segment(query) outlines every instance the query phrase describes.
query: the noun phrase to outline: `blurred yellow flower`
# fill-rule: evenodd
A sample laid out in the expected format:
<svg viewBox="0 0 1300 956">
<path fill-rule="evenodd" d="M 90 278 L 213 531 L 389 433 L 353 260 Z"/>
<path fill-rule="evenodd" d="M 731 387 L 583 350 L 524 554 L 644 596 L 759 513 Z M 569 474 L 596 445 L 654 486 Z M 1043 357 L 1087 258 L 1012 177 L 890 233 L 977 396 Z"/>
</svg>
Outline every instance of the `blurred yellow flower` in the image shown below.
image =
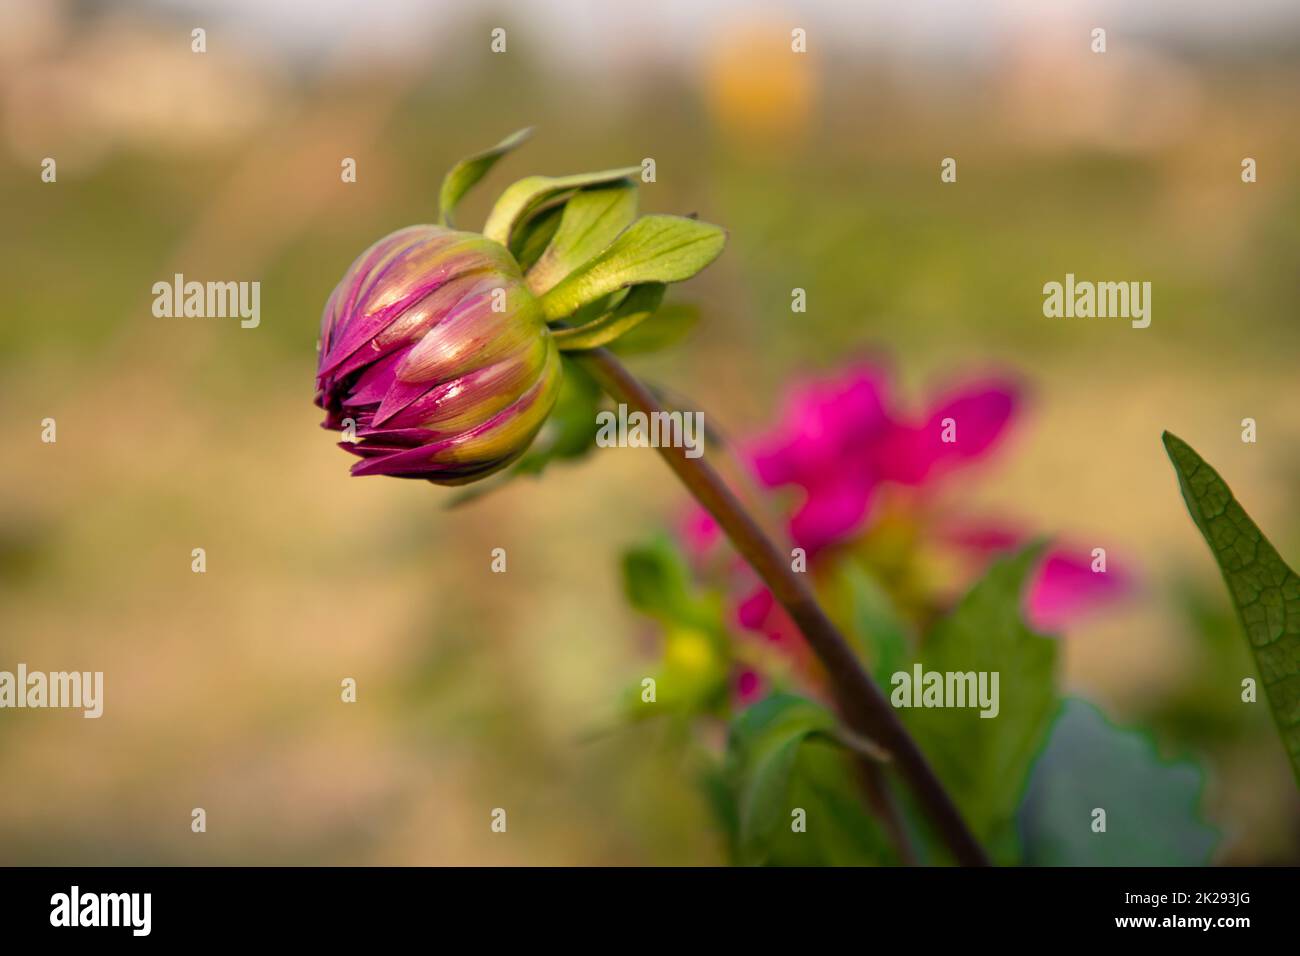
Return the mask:
<svg viewBox="0 0 1300 956">
<path fill-rule="evenodd" d="M 664 665 L 666 672 L 698 678 L 712 677 L 718 668 L 719 659 L 714 642 L 708 634 L 698 630 L 674 626 L 666 635 Z"/>
<path fill-rule="evenodd" d="M 724 24 L 709 47 L 710 55 L 705 64 L 705 96 L 718 127 L 729 137 L 778 142 L 802 133 L 809 122 L 816 93 L 816 82 L 811 63 L 812 52 L 794 52 L 793 26 L 773 17 L 755 17 L 751 15 L 745 22 Z"/>
</svg>

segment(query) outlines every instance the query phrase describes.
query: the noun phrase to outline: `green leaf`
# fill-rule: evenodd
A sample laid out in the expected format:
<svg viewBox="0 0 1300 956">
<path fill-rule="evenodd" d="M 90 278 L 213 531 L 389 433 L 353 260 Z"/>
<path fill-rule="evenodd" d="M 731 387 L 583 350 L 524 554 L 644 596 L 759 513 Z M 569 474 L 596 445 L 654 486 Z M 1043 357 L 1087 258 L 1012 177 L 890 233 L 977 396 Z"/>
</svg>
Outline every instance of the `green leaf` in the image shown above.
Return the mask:
<svg viewBox="0 0 1300 956">
<path fill-rule="evenodd" d="M 726 706 L 731 658 L 720 595 L 697 587 L 684 556 L 670 537 L 661 534 L 648 543 L 624 552 L 622 569 L 625 593 L 631 606 L 661 624 L 662 656 L 655 671 L 657 706 L 648 708 L 640 699 L 640 686 L 628 694 L 629 712 L 638 718 L 666 711 L 684 712 L 690 715 L 720 711 Z"/>
<path fill-rule="evenodd" d="M 640 172 L 640 167 L 625 168 L 561 177 L 531 176 L 515 182 L 503 192 L 490 212 L 483 230 L 483 235 L 509 248 L 516 228 L 540 207 L 563 193 L 628 178 Z"/>
<path fill-rule="evenodd" d="M 460 161 L 448 171 L 443 180 L 440 192 L 439 205 L 440 209 L 439 220 L 441 225 L 452 227 L 455 208 L 463 197 L 495 164 L 504 155 L 521 145 L 531 136 L 533 129 L 528 127 L 519 130 L 504 139 L 495 146 Z"/>
<path fill-rule="evenodd" d="M 900 616 L 890 597 L 873 576 L 855 561 L 844 561 L 836 568 L 836 582 L 840 600 L 845 606 L 844 619 L 850 623 L 848 630 L 871 665 L 872 674 L 881 686 L 889 686 L 892 675 L 907 668 L 914 656 L 909 628 Z"/>
<path fill-rule="evenodd" d="M 623 355 L 643 354 L 661 350 L 676 344 L 685 338 L 699 321 L 701 312 L 694 305 L 674 303 L 660 306 L 651 321 L 642 323 L 625 332 L 609 346 L 612 350 Z"/>
<path fill-rule="evenodd" d="M 1300 780 L 1300 578 L 1286 563 L 1237 501 L 1221 476 L 1182 440 L 1166 431 L 1162 440 L 1175 469 L 1188 511 L 1205 539 L 1221 571 L 1246 634 L 1275 721 L 1298 784 Z"/>
<path fill-rule="evenodd" d="M 776 694 L 747 709 L 733 722 L 728 741 L 726 770 L 736 796 L 739 862 L 748 865 L 857 865 L 890 861 L 890 853 L 876 824 L 864 806 L 851 756 L 828 738 L 834 734 L 837 724 L 834 716 L 821 705 L 796 695 Z M 792 826 L 796 809 L 804 811 L 806 830 L 796 833 Z"/>
<path fill-rule="evenodd" d="M 606 249 L 614 240 L 637 217 L 638 193 L 636 184 L 626 179 L 612 184 L 581 190 L 564 204 L 560 224 L 545 251 L 527 272 L 527 284 L 534 294 L 542 295 L 580 266 Z"/>
<path fill-rule="evenodd" d="M 589 261 L 542 297 L 542 308 L 548 320 L 563 319 L 582 306 L 623 287 L 652 282 L 668 283 L 685 280 L 696 274 L 717 258 L 725 245 L 726 233 L 720 227 L 684 217 L 653 215 L 644 217 L 627 228 L 603 253 Z"/>
<path fill-rule="evenodd" d="M 703 767 L 696 778 L 704 798 L 724 839 L 728 859 L 739 860 L 739 819 L 737 801 L 732 783 L 721 760 L 712 760 Z"/>
<path fill-rule="evenodd" d="M 1060 704 L 1054 681 L 1058 648 L 1056 640 L 1036 634 L 1022 621 L 1021 597 L 1030 573 L 1041 556 L 1042 544 L 1036 544 L 995 563 L 949 616 L 939 622 L 923 642 L 919 660 L 924 672 L 989 672 L 998 674 L 998 712 L 995 717 L 981 718 L 979 707 L 899 708 L 899 714 L 911 729 L 972 830 L 998 862 L 1011 863 L 1018 857 L 1014 820 L 1032 762 L 1046 740 L 1050 724 Z M 905 688 L 892 682 L 891 703 L 895 702 Z"/>
<path fill-rule="evenodd" d="M 623 555 L 622 569 L 625 595 L 633 608 L 664 623 L 682 623 L 714 628 L 720 620 L 714 613 L 714 603 L 698 599 L 690 568 L 684 557 L 670 538 L 660 534 L 647 544 L 629 549 Z"/>
<path fill-rule="evenodd" d="M 1206 864 L 1219 835 L 1199 815 L 1205 773 L 1191 761 L 1165 762 L 1146 735 L 1114 726 L 1091 704 L 1070 698 L 1053 726 L 1048 744 L 1035 765 L 1018 819 L 1025 864 L 1056 866 L 1189 866 Z M 1094 809 L 1105 810 L 1106 832 L 1093 831 Z"/>
<path fill-rule="evenodd" d="M 573 328 L 556 328 L 552 333 L 561 350 L 570 351 L 596 348 L 614 341 L 654 315 L 663 297 L 665 286 L 659 283 L 648 283 L 633 287 L 628 294 L 617 307 L 594 320 Z"/>
</svg>

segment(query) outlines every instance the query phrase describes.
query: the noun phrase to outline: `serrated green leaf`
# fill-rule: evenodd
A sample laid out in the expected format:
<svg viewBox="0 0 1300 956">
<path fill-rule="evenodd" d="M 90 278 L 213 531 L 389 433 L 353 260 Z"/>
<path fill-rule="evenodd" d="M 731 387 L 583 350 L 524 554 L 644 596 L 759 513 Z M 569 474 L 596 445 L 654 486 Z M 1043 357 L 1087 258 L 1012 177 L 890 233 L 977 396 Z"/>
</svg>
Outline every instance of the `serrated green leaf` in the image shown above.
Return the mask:
<svg viewBox="0 0 1300 956">
<path fill-rule="evenodd" d="M 1163 761 L 1147 735 L 1113 726 L 1095 707 L 1079 699 L 1067 700 L 1052 729 L 1047 746 L 1035 764 L 1017 822 L 1026 864 L 1056 866 L 1204 866 L 1219 836 L 1202 818 L 1199 811 L 1205 773 L 1192 761 Z M 1093 832 L 1095 809 L 1105 810 L 1106 832 Z"/>
<path fill-rule="evenodd" d="M 638 193 L 636 184 L 626 179 L 612 184 L 581 190 L 564 204 L 560 223 L 544 252 L 527 271 L 527 284 L 534 293 L 540 295 L 545 293 L 577 268 L 606 249 L 614 240 L 637 217 Z"/>
<path fill-rule="evenodd" d="M 563 319 L 584 305 L 621 288 L 646 283 L 670 283 L 684 280 L 696 274 L 717 258 L 725 245 L 726 235 L 720 227 L 683 217 L 654 215 L 644 217 L 631 225 L 601 254 L 588 262 L 547 293 L 540 301 L 548 321 Z"/>
<path fill-rule="evenodd" d="M 1028 578 L 1041 555 L 1042 545 L 1035 544 L 995 563 L 948 617 L 938 622 L 922 644 L 919 659 L 923 672 L 998 673 L 998 714 L 982 719 L 979 707 L 899 708 L 898 712 L 913 733 L 973 831 L 998 862 L 1013 862 L 1018 857 L 1014 820 L 1033 760 L 1043 745 L 1060 700 L 1054 683 L 1058 646 L 1056 640 L 1036 634 L 1023 622 L 1021 597 Z M 890 698 L 893 703 L 901 688 L 891 683 Z"/>
<path fill-rule="evenodd" d="M 666 287 L 658 282 L 634 286 L 616 308 L 593 320 L 573 328 L 556 328 L 552 333 L 560 350 L 573 351 L 591 349 L 611 343 L 652 317 L 658 308 Z"/>
<path fill-rule="evenodd" d="M 644 322 L 621 334 L 609 347 L 615 352 L 622 355 L 644 354 L 668 348 L 685 339 L 701 318 L 699 309 L 689 304 L 674 303 L 660 306 L 653 316 L 653 321 Z"/>
<path fill-rule="evenodd" d="M 1219 567 L 1248 638 L 1269 705 L 1297 781 L 1300 786 L 1300 577 L 1289 567 L 1237 501 L 1224 481 L 1189 445 L 1167 431 L 1162 439 L 1173 466 L 1189 513 L 1206 540 Z"/>
<path fill-rule="evenodd" d="M 560 194 L 628 178 L 640 172 L 640 167 L 627 167 L 562 177 L 531 176 L 515 182 L 503 192 L 490 212 L 483 230 L 483 236 L 509 248 L 516 228 L 540 207 Z"/>
<path fill-rule="evenodd" d="M 750 707 L 734 720 L 729 734 L 726 767 L 734 791 L 737 814 L 737 848 L 740 862 L 747 865 L 846 865 L 887 862 L 890 857 L 877 825 L 864 806 L 851 757 L 831 740 L 838 725 L 833 714 L 816 702 L 790 694 L 775 694 Z M 794 810 L 805 812 L 805 830 L 797 833 L 792 827 Z"/>
<path fill-rule="evenodd" d="M 531 136 L 533 129 L 529 127 L 519 130 L 504 139 L 495 146 L 460 161 L 447 172 L 441 185 L 439 203 L 439 224 L 450 227 L 454 225 L 453 218 L 455 208 L 463 197 L 495 164 L 500 158 L 523 143 Z"/>
</svg>

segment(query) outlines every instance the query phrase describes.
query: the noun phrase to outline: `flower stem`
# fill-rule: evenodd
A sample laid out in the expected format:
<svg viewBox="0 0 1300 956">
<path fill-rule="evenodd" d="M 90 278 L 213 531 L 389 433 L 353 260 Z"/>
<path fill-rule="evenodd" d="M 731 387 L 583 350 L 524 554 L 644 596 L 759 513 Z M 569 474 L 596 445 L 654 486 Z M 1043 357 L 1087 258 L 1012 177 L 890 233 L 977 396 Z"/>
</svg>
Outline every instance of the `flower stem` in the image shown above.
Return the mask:
<svg viewBox="0 0 1300 956">
<path fill-rule="evenodd" d="M 702 458 L 687 458 L 685 448 L 659 447 L 660 454 L 682 482 L 712 516 L 792 618 L 829 675 L 839 707 L 852 730 L 885 749 L 957 862 L 963 865 L 989 865 L 989 859 L 969 829 L 936 774 L 850 646 L 818 604 L 812 592 L 800 576 L 791 570 L 789 560 L 750 516 L 713 467 Z M 615 401 L 646 414 L 665 411 L 651 392 L 607 350 L 600 348 L 571 354 Z"/>
</svg>

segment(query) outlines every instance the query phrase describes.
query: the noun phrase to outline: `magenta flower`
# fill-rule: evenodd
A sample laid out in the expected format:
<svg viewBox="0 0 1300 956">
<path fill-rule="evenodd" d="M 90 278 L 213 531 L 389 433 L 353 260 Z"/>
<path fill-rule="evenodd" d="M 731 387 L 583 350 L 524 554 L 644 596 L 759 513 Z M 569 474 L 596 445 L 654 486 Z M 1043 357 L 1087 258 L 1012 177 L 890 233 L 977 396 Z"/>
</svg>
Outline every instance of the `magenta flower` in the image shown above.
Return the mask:
<svg viewBox="0 0 1300 956">
<path fill-rule="evenodd" d="M 1047 553 L 1031 580 L 1024 606 L 1025 617 L 1032 627 L 1043 633 L 1056 633 L 1097 607 L 1126 595 L 1136 586 L 1131 570 L 1111 564 L 1102 573 L 1093 569 L 1097 559 L 1084 549 L 1056 547 Z M 973 570 L 977 572 L 998 554 L 1023 546 L 1030 536 L 1001 523 L 980 523 L 959 525 L 950 521 L 936 530 L 938 535 L 947 547 L 961 551 L 973 557 Z"/>
<path fill-rule="evenodd" d="M 477 480 L 506 466 L 524 452 L 554 405 L 560 382 L 559 354 L 539 306 L 506 248 L 481 236 L 429 225 L 407 227 L 382 239 L 357 258 L 331 295 L 323 313 L 315 402 L 328 413 L 323 427 L 353 431 L 356 440 L 339 443 L 363 459 L 351 468 L 354 475 L 384 474 L 454 485 Z"/>
<path fill-rule="evenodd" d="M 810 383 L 796 390 L 786 404 L 782 421 L 772 435 L 759 440 L 751 452 L 755 473 L 769 488 L 790 484 L 803 489 L 804 496 L 789 525 L 795 543 L 813 553 L 855 535 L 866 525 L 875 493 L 886 481 L 917 487 L 988 454 L 998 442 L 1018 402 L 1018 389 L 1008 381 L 980 381 L 946 395 L 916 420 L 886 405 L 887 379 L 879 368 L 860 364 L 834 380 Z"/>
<path fill-rule="evenodd" d="M 792 391 L 776 429 L 752 443 L 747 455 L 759 482 L 773 488 L 792 486 L 802 493 L 787 523 L 792 540 L 812 556 L 834 546 L 848 544 L 871 529 L 879 491 L 892 484 L 923 500 L 952 472 L 987 459 L 1005 435 L 1020 403 L 1020 389 L 1012 381 L 987 377 L 947 391 L 919 415 L 909 415 L 890 400 L 886 373 L 876 365 L 858 364 L 835 378 L 807 383 Z M 1026 599 L 1026 617 L 1037 629 L 1054 632 L 1095 606 L 1125 594 L 1133 586 L 1130 574 L 1114 567 L 1096 574 L 1089 556 L 1054 549 L 1039 566 Z M 1001 525 L 980 524 L 961 526 L 948 519 L 931 521 L 933 543 L 974 557 L 971 570 L 976 574 L 993 556 L 1023 544 L 1027 536 Z M 797 644 L 797 630 L 764 587 L 748 577 L 738 584 L 734 617 L 741 628 L 779 644 Z M 686 546 L 698 557 L 719 537 L 706 513 L 696 510 L 682 525 Z"/>
<path fill-rule="evenodd" d="M 1132 588 L 1131 575 L 1123 569 L 1111 567 L 1104 573 L 1093 572 L 1091 559 L 1055 549 L 1046 556 L 1030 586 L 1025 609 L 1028 621 L 1038 632 L 1057 633 L 1070 623 L 1099 605 L 1122 596 Z"/>
<path fill-rule="evenodd" d="M 761 674 L 752 668 L 745 667 L 739 669 L 733 678 L 733 688 L 732 695 L 734 703 L 738 706 L 745 707 L 760 700 L 764 694 L 768 690 L 767 683 Z"/>
<path fill-rule="evenodd" d="M 756 475 L 767 486 L 795 485 L 804 491 L 804 499 L 791 518 L 790 531 L 796 543 L 812 552 L 851 535 L 864 524 L 881 474 L 876 450 L 888 439 L 892 423 L 884 407 L 884 377 L 876 370 L 865 366 L 853 369 L 838 381 L 811 383 L 795 391 L 787 402 L 781 423 L 772 435 L 759 441 L 750 454 Z"/>
</svg>

